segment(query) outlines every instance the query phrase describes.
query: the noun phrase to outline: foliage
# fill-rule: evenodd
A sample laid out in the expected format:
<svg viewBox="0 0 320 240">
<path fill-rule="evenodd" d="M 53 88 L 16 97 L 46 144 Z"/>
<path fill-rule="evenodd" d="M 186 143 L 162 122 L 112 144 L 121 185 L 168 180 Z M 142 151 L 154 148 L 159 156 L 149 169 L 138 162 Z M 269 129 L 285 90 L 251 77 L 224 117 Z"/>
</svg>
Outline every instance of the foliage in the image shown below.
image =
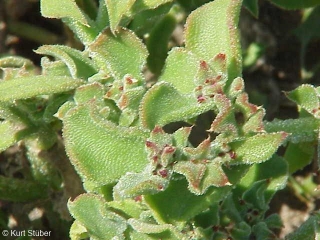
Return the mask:
<svg viewBox="0 0 320 240">
<path fill-rule="evenodd" d="M 239 16 L 242 2 L 233 0 L 197 1 L 196 6 L 181 4 L 168 0 L 124 0 L 120 1 L 100 0 L 97 6 L 94 1 L 54 0 L 41 0 L 41 11 L 44 17 L 61 19 L 73 32 L 83 45 L 83 51 L 63 45 L 43 45 L 35 51 L 42 56 L 40 75 L 33 63 L 20 57 L 5 57 L 0 59 L 0 66 L 3 71 L 0 86 L 0 150 L 4 151 L 17 143 L 25 145 L 32 172 L 29 179 L 18 180 L 7 177 L 0 177 L 0 198 L 12 201 L 27 201 L 48 197 L 51 191 L 62 190 L 67 177 L 53 164 L 55 156 L 52 152 L 61 143 L 60 130 L 68 157 L 82 180 L 86 192 L 68 201 L 68 209 L 75 220 L 70 228 L 70 238 L 75 239 L 204 239 L 269 239 L 275 237 L 275 230 L 281 228 L 281 221 L 278 215 L 265 216 L 274 193 L 286 186 L 289 176 L 310 163 L 314 153 L 311 146 L 319 142 L 320 111 L 319 88 L 307 83 L 285 94 L 299 106 L 300 115 L 298 119 L 263 121 L 265 114 L 264 108 L 250 103 L 242 79 L 242 61 L 238 27 Z M 176 16 L 182 7 L 196 8 L 187 17 L 184 32 L 184 45 L 174 47 L 168 52 L 168 41 L 173 30 L 180 19 Z M 299 239 L 303 236 L 314 236 L 318 234 L 319 213 L 315 213 L 296 233 L 289 234 L 288 239 Z M 149 84 L 145 76 L 148 69 L 156 76 L 158 82 Z M 257 16 L 256 1 L 244 1 L 247 7 Z M 306 7 L 297 5 L 273 0 L 275 4 L 292 8 Z M 194 137 L 196 127 L 203 126 L 202 138 Z M 285 154 L 281 156 L 277 151 L 280 146 L 286 146 Z M 317 4 L 309 0 L 308 7 Z M 198 124 L 202 116 L 207 120 Z"/>
</svg>

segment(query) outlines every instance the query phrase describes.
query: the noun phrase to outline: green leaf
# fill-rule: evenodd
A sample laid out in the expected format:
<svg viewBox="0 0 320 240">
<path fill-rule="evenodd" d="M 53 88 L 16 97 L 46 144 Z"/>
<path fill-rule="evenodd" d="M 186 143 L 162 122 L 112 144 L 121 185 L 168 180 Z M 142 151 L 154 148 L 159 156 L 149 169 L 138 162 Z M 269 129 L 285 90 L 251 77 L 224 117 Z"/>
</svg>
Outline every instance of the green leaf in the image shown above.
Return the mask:
<svg viewBox="0 0 320 240">
<path fill-rule="evenodd" d="M 230 188 L 226 187 L 216 188 L 211 188 L 206 194 L 199 196 L 192 194 L 187 188 L 187 183 L 185 179 L 180 180 L 171 180 L 169 185 L 167 189 L 163 192 L 153 195 L 149 195 L 145 196 L 145 199 L 150 208 L 151 208 L 156 219 L 160 223 L 174 223 L 178 222 L 187 221 L 205 210 L 211 205 L 215 202 L 219 202 L 229 192 Z"/>
<path fill-rule="evenodd" d="M 73 19 L 83 24 L 84 25 L 88 25 L 87 19 L 85 15 L 77 5 L 75 0 L 54 0 L 56 1 L 48 0 L 41 0 L 40 3 L 41 10 L 41 14 L 45 17 L 50 18 L 63 18 L 68 17 Z"/>
<path fill-rule="evenodd" d="M 302 169 L 309 164 L 313 159 L 315 150 L 314 143 L 315 142 L 302 142 L 298 143 L 289 143 L 285 153 L 284 157 L 288 163 L 289 167 L 289 173 L 291 174 L 297 171 L 298 170 Z"/>
<path fill-rule="evenodd" d="M 320 4 L 319 1 L 320 0 L 268 0 L 270 1 L 274 4 L 285 9 L 290 10 L 300 9 L 313 7 Z"/>
<path fill-rule="evenodd" d="M 127 29 L 119 28 L 116 36 L 115 37 L 109 29 L 105 30 L 104 32 L 100 34 L 96 40 L 90 45 L 89 49 L 91 53 L 93 58 L 97 58 L 100 63 L 102 68 L 107 67 L 112 74 L 114 78 L 118 79 L 122 79 L 126 74 L 130 74 L 133 78 L 141 80 L 142 78 L 141 70 L 145 63 L 147 55 L 147 50 L 143 43 L 137 37 L 134 33 Z"/>
<path fill-rule="evenodd" d="M 169 14 L 163 18 L 158 24 L 154 26 L 147 41 L 147 46 L 149 53 L 147 60 L 148 65 L 151 71 L 157 75 L 160 74 L 167 56 L 168 48 L 168 43 L 172 33 L 175 28 L 176 24 L 176 20 L 174 16 Z"/>
<path fill-rule="evenodd" d="M 135 5 L 134 3 L 133 10 L 134 12 L 138 12 L 147 9 L 154 9 L 163 4 L 168 3 L 173 1 L 171 0 L 136 0 Z"/>
<path fill-rule="evenodd" d="M 82 78 L 86 79 L 95 74 L 99 71 L 98 70 L 94 64 L 89 58 L 84 55 L 84 53 L 72 48 L 67 46 L 57 45 L 46 45 L 39 47 L 35 52 L 39 54 L 44 54 L 52 56 L 58 59 L 61 59 L 68 67 L 73 78 Z"/>
<path fill-rule="evenodd" d="M 68 111 L 63 120 L 64 125 L 63 132 L 67 152 L 72 162 L 83 179 L 95 182 L 98 186 L 103 185 L 117 181 L 123 175 L 127 172 L 141 172 L 147 162 L 146 155 L 144 150 L 145 144 L 146 133 L 134 128 L 126 128 L 117 126 L 103 119 L 99 119 L 99 115 L 94 108 L 95 101 Z"/>
<path fill-rule="evenodd" d="M 190 14 L 187 20 L 185 34 L 186 49 L 191 51 L 203 60 L 207 61 L 220 53 L 226 54 L 227 58 L 227 64 L 229 83 L 235 78 L 241 75 L 242 68 L 241 63 L 240 41 L 239 39 L 237 26 L 242 2 L 241 0 L 237 1 L 229 0 L 216 0 L 216 1 L 208 3 L 199 8 Z"/>
<path fill-rule="evenodd" d="M 10 80 L 0 82 L 0 102 L 11 101 L 19 99 L 24 99 L 34 97 L 40 95 L 52 94 L 56 93 L 65 92 L 74 89 L 83 83 L 83 81 L 69 77 L 55 76 L 34 76 L 32 77 L 25 77 L 17 78 Z"/>
<path fill-rule="evenodd" d="M 298 104 L 302 108 L 306 110 L 310 113 L 314 115 L 318 118 L 320 118 L 320 116 L 317 117 L 316 114 L 319 110 L 320 105 L 319 100 L 318 94 L 316 88 L 311 85 L 307 84 L 303 84 L 294 90 L 290 92 L 287 93 L 287 97 L 291 100 Z"/>
<path fill-rule="evenodd" d="M 73 201 L 68 201 L 68 207 L 70 212 L 75 219 L 83 226 L 87 229 L 88 234 L 95 239 L 113 239 L 113 237 L 120 237 L 127 228 L 126 220 L 122 217 L 108 209 L 107 204 L 102 198 L 97 195 L 89 194 L 82 194 Z"/>
<path fill-rule="evenodd" d="M 2 121 L 4 122 L 0 122 L 0 137 L 1 135 L 0 143 L 0 152 L 1 152 L 5 150 L 12 145 L 18 141 L 19 139 L 16 138 L 15 133 L 19 130 L 15 125 L 8 121 Z"/>
<path fill-rule="evenodd" d="M 250 12 L 254 17 L 258 18 L 259 12 L 258 4 L 258 0 L 243 0 L 243 3 L 244 5 Z"/>
<path fill-rule="evenodd" d="M 310 142 L 315 141 L 318 137 L 317 132 L 320 125 L 320 124 L 319 120 L 312 117 L 303 117 L 305 118 L 292 119 L 282 120 L 276 119 L 271 122 L 264 122 L 265 128 L 266 131 L 270 133 L 273 132 L 284 131 L 291 134 L 285 139 L 293 143 L 308 142 Z"/>
<path fill-rule="evenodd" d="M 110 27 L 112 32 L 115 33 L 117 27 L 120 22 L 122 17 L 129 12 L 132 6 L 135 2 L 137 0 L 121 0 L 117 1 L 111 0 L 105 0 L 106 5 L 108 10 L 108 13 L 110 21 Z"/>
<path fill-rule="evenodd" d="M 46 186 L 34 181 L 29 181 L 1 176 L 0 177 L 0 199 L 3 200 L 15 202 L 23 202 L 42 199 L 48 197 L 47 192 Z"/>
<path fill-rule="evenodd" d="M 212 109 L 215 104 L 212 99 L 209 99 L 205 102 L 199 103 L 195 97 L 183 95 L 176 89 L 170 84 L 165 82 L 159 82 L 152 87 L 145 95 L 141 103 L 140 108 L 140 115 L 142 123 L 146 128 L 153 129 L 157 125 L 162 126 L 171 122 L 188 120 L 201 114 Z"/>
<path fill-rule="evenodd" d="M 160 76 L 160 80 L 171 83 L 176 88 L 181 92 L 187 94 L 192 93 L 195 87 L 194 78 L 196 77 L 200 63 L 196 56 L 192 53 L 187 51 L 183 48 L 175 48 L 170 51 L 165 64 L 162 75 Z"/>
<path fill-rule="evenodd" d="M 309 219 L 302 224 L 296 231 L 286 236 L 285 240 L 299 240 L 303 239 L 306 240 L 310 240 L 319 239 L 320 235 L 320 226 L 319 228 L 320 214 L 318 210 L 317 212 L 313 213 L 313 215 L 309 217 Z"/>
<path fill-rule="evenodd" d="M 252 137 L 250 137 L 244 140 L 236 141 L 229 144 L 234 152 L 235 151 L 236 156 L 236 160 L 229 162 L 232 164 L 245 164 L 260 163 L 265 161 L 271 158 L 272 156 L 288 135 L 287 133 L 283 132 L 276 133 L 272 133 L 268 134 L 269 133 L 258 134 Z"/>
</svg>

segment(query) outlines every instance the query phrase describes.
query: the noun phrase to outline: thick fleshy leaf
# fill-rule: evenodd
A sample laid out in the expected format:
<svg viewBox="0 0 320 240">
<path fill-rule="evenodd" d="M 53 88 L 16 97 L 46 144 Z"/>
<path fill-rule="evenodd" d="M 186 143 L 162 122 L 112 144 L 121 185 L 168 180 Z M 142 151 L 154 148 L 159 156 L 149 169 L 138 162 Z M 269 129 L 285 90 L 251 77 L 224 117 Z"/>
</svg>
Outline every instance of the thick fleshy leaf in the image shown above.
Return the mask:
<svg viewBox="0 0 320 240">
<path fill-rule="evenodd" d="M 187 181 L 183 179 L 179 180 L 174 180 L 170 181 L 170 184 L 167 189 L 163 192 L 153 195 L 145 196 L 145 199 L 150 208 L 151 208 L 156 219 L 160 223 L 172 223 L 186 221 L 194 217 L 208 208 L 214 202 L 218 202 L 225 197 L 230 190 L 231 189 L 227 187 L 215 188 L 209 189 L 206 194 L 199 196 L 195 195 L 188 190 L 187 185 Z"/>
<path fill-rule="evenodd" d="M 220 187 L 225 186 L 230 184 L 227 177 L 223 171 L 219 163 L 215 162 L 208 162 L 207 163 L 205 159 L 204 162 L 199 161 L 199 163 L 195 163 L 195 161 L 181 161 L 174 165 L 174 171 L 179 173 L 185 175 L 188 182 L 188 187 L 191 192 L 197 195 L 201 195 L 205 193 L 209 187 L 213 186 Z"/>
<path fill-rule="evenodd" d="M 109 29 L 105 30 L 104 32 L 100 34 L 96 40 L 89 47 L 92 57 L 97 59 L 100 63 L 102 68 L 107 67 L 111 72 L 113 76 L 117 79 L 122 79 L 126 74 L 130 74 L 133 78 L 141 80 L 142 78 L 141 72 L 142 68 L 145 63 L 147 55 L 147 50 L 143 43 L 137 37 L 134 33 L 127 29 L 119 28 L 116 36 L 115 37 Z"/>
<path fill-rule="evenodd" d="M 94 239 L 113 239 L 113 237 L 120 237 L 127 228 L 126 219 L 111 211 L 107 208 L 107 204 L 102 198 L 97 195 L 89 194 L 84 194 L 79 196 L 73 201 L 68 201 L 68 207 L 70 212 L 75 219 L 83 226 L 87 229 L 88 234 Z"/>
<path fill-rule="evenodd" d="M 242 1 L 224 0 L 216 0 L 216 1 L 208 3 L 199 8 L 190 14 L 187 20 L 185 33 L 186 45 L 186 49 L 191 51 L 203 60 L 207 61 L 220 53 L 226 54 L 227 60 L 228 77 L 230 82 L 236 77 L 241 76 L 241 59 L 240 44 L 237 27 Z"/>
<path fill-rule="evenodd" d="M 34 97 L 39 95 L 52 94 L 56 93 L 65 92 L 74 89 L 84 83 L 83 81 L 69 77 L 55 76 L 34 76 L 32 77 L 23 77 L 5 81 L 0 81 L 0 102 L 17 100 L 20 99 L 24 99 Z"/>
<path fill-rule="evenodd" d="M 160 78 L 161 81 L 172 83 L 174 87 L 175 87 L 182 93 L 187 94 L 192 93 L 195 87 L 194 80 L 198 70 L 199 66 L 199 62 L 196 56 L 190 52 L 189 52 L 182 48 L 175 48 L 170 51 L 165 64 L 163 72 Z"/>
<path fill-rule="evenodd" d="M 112 0 L 105 0 L 106 6 L 107 6 L 110 23 L 110 27 L 112 32 L 115 33 L 117 27 L 120 22 L 122 17 L 127 13 L 129 12 L 132 6 L 135 2 L 137 0 L 120 0 L 116 1 Z"/>
<path fill-rule="evenodd" d="M 51 18 L 62 18 L 69 17 L 85 25 L 89 24 L 88 23 L 86 17 L 79 7 L 77 5 L 75 0 L 57 0 L 53 1 L 49 0 L 42 0 L 40 1 L 41 5 L 41 13 L 44 17 Z"/>
<path fill-rule="evenodd" d="M 64 125 L 63 132 L 67 152 L 72 162 L 84 180 L 88 179 L 98 185 L 105 185 L 116 181 L 127 172 L 142 171 L 147 161 L 145 151 L 144 152 L 146 134 L 138 129 L 132 128 L 125 128 L 117 126 L 108 121 L 99 119 L 99 114 L 94 109 L 94 101 L 91 103 L 87 103 L 86 106 L 80 106 L 72 110 L 69 110 L 63 120 Z"/>
<path fill-rule="evenodd" d="M 156 175 L 152 175 L 147 173 L 128 173 L 121 177 L 119 181 L 114 188 L 114 199 L 117 200 L 135 197 L 139 195 L 154 194 L 164 190 L 168 184 L 168 180 L 160 177 Z"/>
<path fill-rule="evenodd" d="M 282 0 L 268 0 L 270 1 L 274 4 L 285 9 L 291 10 L 298 9 L 308 8 L 313 7 L 320 4 L 319 1 L 319 0 Z"/>
<path fill-rule="evenodd" d="M 98 70 L 94 64 L 89 58 L 84 55 L 84 53 L 70 47 L 61 45 L 45 45 L 40 47 L 35 51 L 35 52 L 39 54 L 44 54 L 52 56 L 58 59 L 61 59 L 68 67 L 72 77 L 75 78 L 87 78 L 97 73 L 99 71 Z"/>
<path fill-rule="evenodd" d="M 170 2 L 172 2 L 172 0 L 136 0 L 135 5 L 134 3 L 133 9 L 136 13 L 137 12 L 147 9 L 153 9 L 163 4 Z"/>
<path fill-rule="evenodd" d="M 264 122 L 264 127 L 266 131 L 270 133 L 273 132 L 284 131 L 291 134 L 287 136 L 286 140 L 294 143 L 306 142 L 310 142 L 315 141 L 318 137 L 317 132 L 319 128 L 320 124 L 319 120 L 312 117 L 303 117 L 305 118 L 292 119 L 282 120 L 276 119 L 271 122 Z"/>
<path fill-rule="evenodd" d="M 319 97 L 316 88 L 311 85 L 305 84 L 304 84 L 292 91 L 287 93 L 287 97 L 298 104 L 302 108 L 306 110 L 317 118 L 320 118 L 320 109 Z"/>
<path fill-rule="evenodd" d="M 230 143 L 231 148 L 235 152 L 236 156 L 236 160 L 229 162 L 232 164 L 247 164 L 258 163 L 263 162 L 271 158 L 272 156 L 288 135 L 287 133 L 283 132 L 279 132 L 273 133 L 258 134 L 252 137 L 247 138 L 247 139 L 234 142 Z"/>
<path fill-rule="evenodd" d="M 140 116 L 143 124 L 146 128 L 153 129 L 157 125 L 162 126 L 171 122 L 180 121 L 184 121 L 192 118 L 212 109 L 215 105 L 212 99 L 208 99 L 207 101 L 203 102 L 198 102 L 196 98 L 192 96 L 183 95 L 175 88 L 171 84 L 164 82 L 159 82 L 152 87 L 145 95 L 140 106 Z"/>
</svg>

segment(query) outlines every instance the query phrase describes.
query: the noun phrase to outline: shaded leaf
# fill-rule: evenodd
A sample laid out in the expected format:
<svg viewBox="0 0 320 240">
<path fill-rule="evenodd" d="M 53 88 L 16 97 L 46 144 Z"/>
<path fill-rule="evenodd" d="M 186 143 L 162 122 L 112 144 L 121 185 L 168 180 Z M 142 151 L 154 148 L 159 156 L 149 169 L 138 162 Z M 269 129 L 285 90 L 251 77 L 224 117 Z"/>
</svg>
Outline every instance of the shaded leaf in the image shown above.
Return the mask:
<svg viewBox="0 0 320 240">
<path fill-rule="evenodd" d="M 72 215 L 80 224 L 86 228 L 89 235 L 95 239 L 111 239 L 116 236 L 121 236 L 127 227 L 126 220 L 122 217 L 115 213 L 111 211 L 107 208 L 107 204 L 102 198 L 97 195 L 89 194 L 82 194 L 73 201 L 68 201 L 68 206 L 69 210 Z"/>
<path fill-rule="evenodd" d="M 88 78 L 98 72 L 98 70 L 94 64 L 89 58 L 84 55 L 84 53 L 70 47 L 61 45 L 45 45 L 40 47 L 35 51 L 35 52 L 39 54 L 44 54 L 49 55 L 62 60 L 68 67 L 72 77 L 75 78 Z"/>
<path fill-rule="evenodd" d="M 17 78 L 10 80 L 0 82 L 0 102 L 17 100 L 18 99 L 24 99 L 34 97 L 40 95 L 51 94 L 63 92 L 68 91 L 74 89 L 83 83 L 83 81 L 69 77 L 55 76 L 34 76 L 32 77 L 25 77 Z"/>
<path fill-rule="evenodd" d="M 318 0 L 268 0 L 270 1 L 274 4 L 285 9 L 290 10 L 308 8 L 313 7 L 320 4 Z"/>
<path fill-rule="evenodd" d="M 254 17 L 258 18 L 259 12 L 258 4 L 258 0 L 243 0 L 243 3 L 244 5 L 250 12 Z"/>
<path fill-rule="evenodd" d="M 15 134 L 19 129 L 9 121 L 2 121 L 4 122 L 0 122 L 0 137 L 1 135 L 0 143 L 0 152 L 4 151 L 5 150 L 9 147 L 15 143 L 19 140 L 15 135 Z"/>
</svg>

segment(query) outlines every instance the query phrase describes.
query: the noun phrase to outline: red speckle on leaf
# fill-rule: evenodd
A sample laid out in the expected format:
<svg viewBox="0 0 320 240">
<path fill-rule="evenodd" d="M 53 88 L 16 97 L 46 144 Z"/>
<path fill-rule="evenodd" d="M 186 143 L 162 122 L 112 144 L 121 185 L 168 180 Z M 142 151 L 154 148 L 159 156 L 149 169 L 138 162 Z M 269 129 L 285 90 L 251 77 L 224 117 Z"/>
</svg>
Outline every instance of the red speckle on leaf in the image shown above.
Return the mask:
<svg viewBox="0 0 320 240">
<path fill-rule="evenodd" d="M 208 65 L 206 61 L 202 60 L 200 62 L 200 67 L 205 70 L 208 70 Z"/>
<path fill-rule="evenodd" d="M 235 159 L 237 157 L 235 152 L 231 150 L 231 151 L 228 152 L 231 158 L 231 159 Z"/>
<path fill-rule="evenodd" d="M 224 53 L 221 53 L 217 54 L 215 58 L 220 60 L 225 61 L 226 59 L 226 55 Z"/>
<path fill-rule="evenodd" d="M 241 205 L 245 205 L 246 203 L 243 199 L 239 199 L 239 204 Z"/>
<path fill-rule="evenodd" d="M 155 143 L 152 142 L 147 140 L 145 144 L 146 146 L 146 147 L 150 148 L 154 148 L 155 147 Z"/>
<path fill-rule="evenodd" d="M 133 84 L 133 81 L 131 77 L 129 76 L 128 75 L 125 79 L 126 83 L 130 85 Z"/>
<path fill-rule="evenodd" d="M 164 133 L 163 129 L 159 126 L 155 126 L 155 127 L 152 131 L 152 133 Z"/>
<path fill-rule="evenodd" d="M 197 99 L 198 103 L 202 103 L 207 99 L 203 96 L 201 95 L 197 97 Z"/>
<path fill-rule="evenodd" d="M 195 91 L 198 91 L 203 89 L 203 86 L 199 85 L 201 86 L 197 86 L 195 89 Z"/>
<path fill-rule="evenodd" d="M 159 171 L 159 175 L 164 178 L 166 178 L 168 175 L 168 171 L 165 169 L 163 169 Z"/>
<path fill-rule="evenodd" d="M 159 185 L 157 186 L 158 190 L 163 190 L 165 188 L 161 185 Z"/>
<path fill-rule="evenodd" d="M 105 96 L 107 97 L 105 98 L 110 98 L 112 95 L 111 91 L 108 91 Z"/>
<path fill-rule="evenodd" d="M 163 150 L 164 153 L 167 154 L 171 154 L 175 152 L 176 150 L 176 148 L 172 146 L 165 146 Z"/>
<path fill-rule="evenodd" d="M 142 200 L 142 196 L 140 195 L 135 197 L 134 196 L 134 201 L 139 202 L 143 201 Z"/>
<path fill-rule="evenodd" d="M 156 163 L 158 162 L 158 155 L 157 157 L 156 155 L 152 157 L 153 162 Z"/>
<path fill-rule="evenodd" d="M 120 109 L 123 109 L 127 107 L 129 99 L 128 101 L 128 98 L 126 94 L 123 94 L 120 99 L 119 104 Z"/>
</svg>

